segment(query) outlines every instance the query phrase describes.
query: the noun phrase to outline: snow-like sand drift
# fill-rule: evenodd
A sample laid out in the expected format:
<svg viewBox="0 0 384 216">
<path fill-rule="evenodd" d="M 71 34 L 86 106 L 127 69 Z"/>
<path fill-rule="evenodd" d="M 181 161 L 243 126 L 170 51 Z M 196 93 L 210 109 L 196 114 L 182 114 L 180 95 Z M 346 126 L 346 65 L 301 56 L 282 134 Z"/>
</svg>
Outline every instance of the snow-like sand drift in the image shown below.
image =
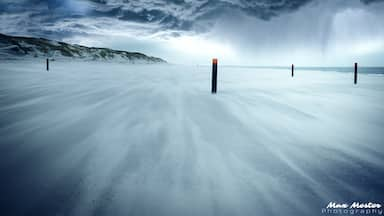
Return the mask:
<svg viewBox="0 0 384 216">
<path fill-rule="evenodd" d="M 361 74 L 357 85 L 353 85 L 353 73 L 327 72 L 300 70 L 291 78 L 289 69 L 270 69 L 219 67 L 217 95 L 210 95 L 211 67 L 161 65 L 132 65 L 88 62 L 84 63 L 52 62 L 50 71 L 46 73 L 44 63 L 9 62 L 0 64 L 0 208 L 4 215 L 17 214 L 44 215 L 289 215 L 322 215 L 321 210 L 330 202 L 383 202 L 384 196 L 384 76 L 379 74 Z"/>
</svg>

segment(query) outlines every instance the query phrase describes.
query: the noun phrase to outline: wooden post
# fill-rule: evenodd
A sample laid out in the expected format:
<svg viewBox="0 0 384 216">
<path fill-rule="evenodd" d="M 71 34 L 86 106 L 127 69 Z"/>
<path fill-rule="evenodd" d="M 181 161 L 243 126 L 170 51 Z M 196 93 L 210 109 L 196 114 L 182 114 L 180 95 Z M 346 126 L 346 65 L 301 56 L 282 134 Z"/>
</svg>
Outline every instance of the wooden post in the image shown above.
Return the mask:
<svg viewBox="0 0 384 216">
<path fill-rule="evenodd" d="M 211 92 L 212 94 L 216 94 L 217 90 L 217 65 L 218 61 L 215 57 L 212 61 L 212 88 Z"/>
<path fill-rule="evenodd" d="M 358 63 L 355 63 L 354 66 L 354 84 L 357 84 L 357 71 Z"/>
<path fill-rule="evenodd" d="M 47 57 L 46 62 L 46 70 L 49 71 L 49 59 Z"/>
<path fill-rule="evenodd" d="M 291 76 L 294 77 L 294 64 L 292 64 L 291 69 Z"/>
</svg>

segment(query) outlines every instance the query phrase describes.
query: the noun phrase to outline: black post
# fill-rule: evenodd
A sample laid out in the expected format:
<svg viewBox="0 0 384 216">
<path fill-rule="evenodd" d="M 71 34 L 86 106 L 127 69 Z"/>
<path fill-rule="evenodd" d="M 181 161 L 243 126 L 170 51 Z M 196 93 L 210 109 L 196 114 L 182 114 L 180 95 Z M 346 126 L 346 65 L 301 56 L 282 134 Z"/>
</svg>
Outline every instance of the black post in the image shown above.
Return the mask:
<svg viewBox="0 0 384 216">
<path fill-rule="evenodd" d="M 355 63 L 354 66 L 354 84 L 357 84 L 357 71 L 358 63 Z"/>
<path fill-rule="evenodd" d="M 49 59 L 47 57 L 46 62 L 46 70 L 49 71 Z"/>
<path fill-rule="evenodd" d="M 212 62 L 212 91 L 211 89 L 212 94 L 216 94 L 217 90 L 217 63 L 218 61 L 215 57 Z"/>
<path fill-rule="evenodd" d="M 294 64 L 292 64 L 291 69 L 291 76 L 294 77 Z"/>
</svg>

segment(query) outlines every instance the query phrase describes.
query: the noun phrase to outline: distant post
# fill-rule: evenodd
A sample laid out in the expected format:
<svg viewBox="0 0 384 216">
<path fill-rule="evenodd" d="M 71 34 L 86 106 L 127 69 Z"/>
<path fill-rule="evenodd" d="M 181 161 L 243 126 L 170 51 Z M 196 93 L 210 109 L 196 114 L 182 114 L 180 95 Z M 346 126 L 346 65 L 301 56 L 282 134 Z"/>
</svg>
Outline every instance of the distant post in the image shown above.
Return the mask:
<svg viewBox="0 0 384 216">
<path fill-rule="evenodd" d="M 46 62 L 46 70 L 49 71 L 49 59 L 47 57 Z"/>
<path fill-rule="evenodd" d="M 212 61 L 212 88 L 211 92 L 212 94 L 216 94 L 217 90 L 217 65 L 218 61 L 215 57 Z"/>
<path fill-rule="evenodd" d="M 355 63 L 354 66 L 354 84 L 357 84 L 357 71 L 358 63 Z"/>
<path fill-rule="evenodd" d="M 294 77 L 294 64 L 292 64 L 291 69 L 291 76 Z"/>
</svg>

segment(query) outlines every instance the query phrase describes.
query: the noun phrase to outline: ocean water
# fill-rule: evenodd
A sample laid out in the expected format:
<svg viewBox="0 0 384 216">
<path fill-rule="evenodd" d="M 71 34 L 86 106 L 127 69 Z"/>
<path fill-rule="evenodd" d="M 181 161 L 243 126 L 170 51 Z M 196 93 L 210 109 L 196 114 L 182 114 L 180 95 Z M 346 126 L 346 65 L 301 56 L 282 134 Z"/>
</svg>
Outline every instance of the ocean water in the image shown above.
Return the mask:
<svg viewBox="0 0 384 216">
<path fill-rule="evenodd" d="M 354 73 L 354 67 L 309 67 L 295 66 L 295 71 L 308 71 L 308 72 L 312 71 L 333 72 Z M 374 67 L 358 66 L 358 73 L 367 74 L 384 74 L 384 67 Z M 226 65 L 228 66 L 223 66 L 221 67 L 236 68 L 246 68 L 263 69 L 267 69 L 286 70 L 291 70 L 291 67 L 287 67 L 263 66 L 236 66 Z"/>
</svg>

